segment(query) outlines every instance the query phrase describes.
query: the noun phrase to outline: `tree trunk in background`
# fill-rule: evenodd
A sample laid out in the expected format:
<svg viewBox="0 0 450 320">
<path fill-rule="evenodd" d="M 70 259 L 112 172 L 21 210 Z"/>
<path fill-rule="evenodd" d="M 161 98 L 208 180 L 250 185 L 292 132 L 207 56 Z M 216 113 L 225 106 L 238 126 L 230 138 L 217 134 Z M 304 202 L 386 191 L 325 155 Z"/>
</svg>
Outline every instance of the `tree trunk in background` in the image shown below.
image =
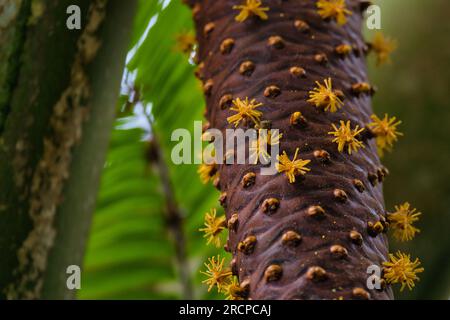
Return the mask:
<svg viewBox="0 0 450 320">
<path fill-rule="evenodd" d="M 264 21 L 254 16 L 241 23 L 235 21 L 236 11 L 231 8 L 246 1 L 187 0 L 193 8 L 199 46 L 200 78 L 204 81 L 207 101 L 207 117 L 211 127 L 223 130 L 231 128 L 226 119 L 235 113 L 220 107 L 227 95 L 243 99 L 247 97 L 262 103 L 263 120 L 270 120 L 272 128 L 281 130 L 283 137 L 280 148 L 292 158 L 299 147 L 301 159 L 312 160 L 308 167 L 312 170 L 294 184 L 290 184 L 285 175 L 261 176 L 258 167 L 247 165 L 220 166 L 220 189 L 223 193 L 222 200 L 228 220 L 233 214 L 238 213 L 238 228 L 229 231 L 228 247 L 233 255 L 232 269 L 242 283 L 249 283 L 249 299 L 393 299 L 391 288 L 366 292 L 367 268 L 371 265 L 379 266 L 387 259 L 388 247 L 386 235 L 368 227 L 369 223 L 384 225 L 385 213 L 381 182 L 386 172 L 380 163 L 374 140 L 364 139 L 365 148 L 354 154 L 340 153 L 328 132 L 332 131 L 332 124 L 351 120 L 352 128 L 358 125 L 363 128 L 369 123 L 372 112 L 370 94 L 355 94 L 352 85 L 368 82 L 364 52 L 366 48 L 361 32 L 362 22 L 362 6 L 359 0 L 346 0 L 347 6 L 353 13 L 344 26 L 322 19 L 317 13 L 316 0 L 291 1 L 273 0 L 263 1 L 263 7 L 269 7 L 269 19 Z M 342 91 L 345 96 L 345 106 L 336 113 L 324 112 L 307 102 L 309 91 L 329 77 L 333 79 L 333 87 Z M 301 242 L 296 247 L 283 244 L 282 238 L 287 239 L 289 230 L 301 236 Z M 351 44 L 354 48 L 343 58 L 334 49 L 341 44 Z M 280 204 L 268 216 L 264 201 L 274 197 Z M 307 122 L 302 126 L 292 125 L 291 116 L 300 111 Z M 249 172 L 257 175 L 253 186 L 245 188 L 242 181 Z M 240 74 L 240 65 L 249 60 L 253 66 L 249 73 Z M 323 219 L 315 219 L 314 214 L 324 213 Z M 300 70 L 291 67 L 305 68 L 306 74 L 302 76 Z"/>
<path fill-rule="evenodd" d="M 0 2 L 0 55 L 1 59 L 0 92 L 0 129 L 1 139 L 0 162 L 0 297 L 35 299 L 60 299 L 73 298 L 75 292 L 66 288 L 66 268 L 71 265 L 81 266 L 86 238 L 90 223 L 104 160 L 114 119 L 116 103 L 127 50 L 136 2 L 113 0 L 76 1 L 82 12 L 82 31 L 68 30 L 66 26 L 66 8 L 74 3 L 66 0 L 51 1 L 7 0 Z"/>
</svg>

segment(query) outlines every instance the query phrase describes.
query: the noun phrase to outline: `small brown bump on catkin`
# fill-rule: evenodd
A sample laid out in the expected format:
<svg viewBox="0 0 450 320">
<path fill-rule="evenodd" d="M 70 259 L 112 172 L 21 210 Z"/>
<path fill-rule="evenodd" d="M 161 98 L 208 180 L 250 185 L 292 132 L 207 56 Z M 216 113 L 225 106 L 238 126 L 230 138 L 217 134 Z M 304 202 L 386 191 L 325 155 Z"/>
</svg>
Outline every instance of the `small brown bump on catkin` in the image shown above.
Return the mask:
<svg viewBox="0 0 450 320">
<path fill-rule="evenodd" d="M 357 299 L 365 300 L 369 300 L 370 299 L 370 295 L 367 291 L 362 288 L 358 287 L 359 288 L 354 288 L 352 291 L 352 296 Z"/>
<path fill-rule="evenodd" d="M 372 237 L 375 237 L 382 233 L 383 233 L 384 229 L 382 222 L 378 221 L 376 222 L 368 222 L 367 227 L 368 234 Z"/>
<path fill-rule="evenodd" d="M 224 192 L 220 195 L 219 199 L 219 203 L 224 207 L 226 206 L 227 197 L 227 193 L 225 192 Z"/>
<path fill-rule="evenodd" d="M 243 178 L 241 183 L 243 187 L 244 188 L 248 188 L 254 185 L 256 180 L 256 174 L 252 172 L 248 173 L 243 177 Z"/>
<path fill-rule="evenodd" d="M 214 83 L 212 79 L 208 79 L 210 80 L 207 80 L 203 86 L 203 90 L 205 95 L 208 96 L 210 96 L 211 95 Z"/>
<path fill-rule="evenodd" d="M 192 9 L 192 14 L 194 18 L 197 18 L 197 15 L 200 13 L 201 9 L 201 5 L 198 3 L 196 3 Z"/>
<path fill-rule="evenodd" d="M 202 127 L 202 133 L 204 133 L 211 128 L 210 122 L 205 122 Z"/>
<path fill-rule="evenodd" d="M 387 176 L 386 170 L 385 172 L 383 169 L 384 168 L 381 168 L 377 170 L 377 171 L 378 180 L 381 184 Z"/>
<path fill-rule="evenodd" d="M 319 53 L 319 54 L 314 55 L 314 61 L 315 61 L 320 64 L 326 64 L 328 63 L 328 59 L 327 55 L 323 53 Z"/>
<path fill-rule="evenodd" d="M 320 206 L 312 206 L 308 208 L 307 213 L 308 216 L 317 219 L 323 219 L 325 216 L 325 210 Z"/>
<path fill-rule="evenodd" d="M 234 213 L 230 218 L 228 221 L 227 225 L 229 230 L 232 231 L 236 232 L 239 226 L 239 222 L 238 215 L 237 213 Z"/>
<path fill-rule="evenodd" d="M 294 25 L 297 30 L 301 32 L 305 32 L 305 33 L 310 31 L 310 27 L 305 21 L 297 19 L 296 21 L 295 19 Z"/>
<path fill-rule="evenodd" d="M 220 177 L 216 177 L 213 182 L 213 185 L 216 189 L 220 189 Z"/>
<path fill-rule="evenodd" d="M 250 279 L 246 279 L 240 282 L 240 287 L 242 290 L 242 297 L 245 298 L 249 296 L 250 292 Z"/>
<path fill-rule="evenodd" d="M 268 98 L 275 98 L 281 94 L 281 91 L 279 87 L 274 85 L 270 85 L 272 86 L 267 87 L 264 92 L 264 96 Z"/>
<path fill-rule="evenodd" d="M 240 65 L 239 72 L 240 74 L 248 77 L 252 75 L 255 69 L 255 64 L 251 61 L 245 61 Z"/>
<path fill-rule="evenodd" d="M 345 44 L 340 44 L 342 45 L 338 45 L 335 49 L 335 52 L 339 55 L 343 57 L 349 55 L 352 51 L 353 49 L 351 45 Z"/>
<path fill-rule="evenodd" d="M 257 240 L 255 236 L 248 236 L 246 239 L 238 244 L 238 250 L 243 253 L 247 255 L 251 254 L 254 250 L 256 245 Z"/>
<path fill-rule="evenodd" d="M 205 36 L 209 36 L 214 30 L 215 28 L 215 24 L 212 22 L 208 23 L 204 26 L 204 27 L 203 31 L 205 35 Z"/>
<path fill-rule="evenodd" d="M 284 40 L 279 36 L 270 36 L 268 40 L 268 45 L 277 49 L 283 49 L 285 45 Z"/>
<path fill-rule="evenodd" d="M 292 231 L 288 231 L 282 235 L 282 243 L 285 245 L 289 246 L 294 247 L 299 245 L 302 239 L 301 235 L 296 232 L 291 230 Z"/>
<path fill-rule="evenodd" d="M 226 38 L 228 39 L 223 40 L 220 46 L 220 50 L 222 54 L 230 54 L 234 47 L 235 43 L 234 39 L 230 38 Z"/>
<path fill-rule="evenodd" d="M 290 118 L 290 125 L 295 126 L 301 127 L 305 127 L 307 125 L 307 121 L 305 117 L 303 116 L 301 112 L 297 111 L 292 114 Z"/>
<path fill-rule="evenodd" d="M 363 242 L 363 238 L 361 234 L 361 233 L 358 232 L 354 230 L 353 230 L 349 233 L 349 237 L 352 243 L 353 243 L 360 246 Z"/>
<path fill-rule="evenodd" d="M 327 275 L 326 271 L 322 268 L 318 266 L 314 266 L 309 268 L 306 274 L 308 280 L 310 280 L 316 282 L 323 281 L 327 279 Z"/>
<path fill-rule="evenodd" d="M 267 282 L 272 282 L 280 280 L 280 279 L 282 276 L 283 271 L 281 266 L 276 264 L 272 264 L 274 265 L 271 265 L 266 269 L 264 274 L 264 278 L 266 281 Z"/>
<path fill-rule="evenodd" d="M 362 181 L 358 179 L 354 179 L 353 182 L 353 184 L 357 190 L 361 193 L 363 193 L 365 191 L 365 187 L 363 182 Z"/>
<path fill-rule="evenodd" d="M 204 69 L 205 65 L 204 62 L 202 62 L 196 67 L 195 74 L 195 75 L 198 79 L 203 80 L 204 80 Z"/>
<path fill-rule="evenodd" d="M 290 69 L 291 76 L 292 75 L 296 77 L 305 77 L 306 75 L 306 70 L 304 68 L 296 66 L 292 67 Z"/>
<path fill-rule="evenodd" d="M 373 89 L 371 85 L 369 83 L 365 82 L 361 82 L 359 83 L 353 84 L 351 88 L 353 94 L 357 95 L 366 94 L 371 94 L 373 93 Z"/>
<path fill-rule="evenodd" d="M 324 163 L 329 163 L 331 159 L 330 153 L 324 150 L 317 150 L 315 151 L 314 152 L 314 157 L 320 161 Z"/>
<path fill-rule="evenodd" d="M 271 215 L 275 213 L 279 208 L 280 204 L 279 200 L 275 198 L 271 198 L 264 200 L 264 201 L 262 205 L 262 209 L 265 214 Z"/>
<path fill-rule="evenodd" d="M 224 95 L 223 95 L 219 102 L 219 107 L 223 110 L 227 109 L 227 108 L 231 107 L 233 99 L 233 96 L 230 94 L 226 94 Z"/>
<path fill-rule="evenodd" d="M 378 175 L 373 173 L 369 173 L 368 175 L 368 179 L 372 186 L 376 186 L 378 183 Z"/>
<path fill-rule="evenodd" d="M 336 200 L 340 202 L 346 202 L 348 198 L 348 196 L 346 192 L 341 189 L 335 189 L 333 193 Z"/>
<path fill-rule="evenodd" d="M 340 245 L 334 245 L 330 247 L 330 253 L 335 257 L 339 259 L 342 259 L 348 256 L 348 252 L 347 249 Z"/>
</svg>

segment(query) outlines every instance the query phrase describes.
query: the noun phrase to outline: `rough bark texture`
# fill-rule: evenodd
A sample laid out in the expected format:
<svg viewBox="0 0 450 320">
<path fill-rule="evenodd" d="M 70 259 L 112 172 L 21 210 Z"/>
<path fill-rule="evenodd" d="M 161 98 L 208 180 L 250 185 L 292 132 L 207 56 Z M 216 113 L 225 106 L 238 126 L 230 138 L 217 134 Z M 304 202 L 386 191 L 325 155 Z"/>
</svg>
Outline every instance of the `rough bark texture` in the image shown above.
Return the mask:
<svg viewBox="0 0 450 320">
<path fill-rule="evenodd" d="M 199 71 L 199 75 L 206 85 L 207 117 L 212 127 L 224 130 L 231 127 L 226 119 L 234 113 L 219 106 L 222 97 L 229 94 L 236 98 L 256 99 L 264 104 L 259 110 L 264 112 L 263 119 L 272 121 L 272 128 L 280 129 L 283 134 L 280 150 L 287 152 L 291 159 L 298 147 L 302 159 L 311 159 L 311 172 L 294 184 L 289 184 L 285 175 L 261 176 L 257 166 L 233 165 L 220 167 L 220 186 L 228 220 L 237 212 L 238 222 L 236 230 L 230 230 L 228 246 L 234 257 L 232 266 L 241 283 L 250 282 L 249 299 L 345 299 L 368 298 L 367 293 L 355 288 L 366 288 L 367 266 L 380 265 L 387 258 L 387 236 L 369 230 L 368 223 L 384 222 L 385 211 L 381 183 L 386 173 L 380 162 L 374 141 L 365 138 L 365 148 L 354 154 L 340 153 L 328 132 L 333 130 L 331 125 L 342 120 L 365 127 L 372 113 L 370 94 L 354 95 L 351 85 L 368 81 L 365 57 L 366 46 L 362 36 L 362 7 L 359 0 L 346 0 L 347 6 L 353 13 L 345 26 L 339 26 L 333 21 L 325 21 L 318 15 L 315 0 L 265 0 L 262 5 L 270 8 L 267 22 L 253 16 L 242 24 L 233 20 L 238 12 L 232 9 L 233 5 L 243 4 L 241 0 L 203 0 L 191 1 L 199 44 L 198 60 L 205 65 Z M 308 92 L 315 87 L 315 81 L 322 81 L 332 77 L 334 88 L 342 90 L 345 95 L 345 106 L 336 113 L 323 112 L 307 102 Z M 393 297 L 391 288 L 368 292 L 371 299 L 389 299 Z M 305 126 L 290 125 L 290 116 L 298 110 L 303 114 L 307 122 Z M 289 230 L 301 235 L 301 241 L 288 246 L 282 239 Z M 264 201 L 270 198 L 279 199 L 279 207 L 269 214 L 264 211 Z M 343 43 L 353 45 L 353 51 L 344 58 L 335 52 L 335 48 Z M 238 71 L 244 61 L 252 61 L 255 69 L 251 75 L 243 75 Z M 242 179 L 249 172 L 257 173 L 254 186 L 243 188 Z M 238 250 L 239 244 L 252 236 L 257 237 L 252 250 Z M 224 39 L 234 39 L 234 45 L 228 54 L 219 49 Z M 325 216 L 321 219 L 310 216 L 312 206 L 322 206 Z M 281 91 L 274 97 L 267 97 L 264 93 L 268 86 L 277 86 Z M 294 77 L 289 69 L 296 66 L 306 69 L 306 76 Z M 274 46 L 267 43 L 272 35 L 281 37 L 282 45 Z M 295 26 L 295 20 L 303 20 L 311 27 L 307 30 Z M 322 62 L 318 55 L 325 54 L 329 62 Z M 327 273 L 322 278 L 320 269 L 313 267 L 321 267 Z M 276 281 L 267 278 L 269 274 L 275 275 Z M 346 197 L 341 194 L 335 190 L 344 190 Z M 363 237 L 360 243 L 357 232 Z"/>
<path fill-rule="evenodd" d="M 125 2 L 117 0 L 78 1 L 82 14 L 82 31 L 70 30 L 66 27 L 67 9 L 72 3 L 67 0 L 44 1 L 16 0 L 1 1 L 0 19 L 0 39 L 11 30 L 21 33 L 4 39 L 9 41 L 0 45 L 0 56 L 8 58 L 7 76 L 2 75 L 1 84 L 2 91 L 0 129 L 1 138 L 0 159 L 0 243 L 1 260 L 0 269 L 0 298 L 25 299 L 51 298 L 60 299 L 73 297 L 76 291 L 69 291 L 66 285 L 66 270 L 69 265 L 82 265 L 85 242 L 95 201 L 101 171 L 114 118 L 115 106 L 127 48 L 127 40 L 136 2 Z M 17 11 L 5 21 L 4 15 L 13 9 Z"/>
</svg>

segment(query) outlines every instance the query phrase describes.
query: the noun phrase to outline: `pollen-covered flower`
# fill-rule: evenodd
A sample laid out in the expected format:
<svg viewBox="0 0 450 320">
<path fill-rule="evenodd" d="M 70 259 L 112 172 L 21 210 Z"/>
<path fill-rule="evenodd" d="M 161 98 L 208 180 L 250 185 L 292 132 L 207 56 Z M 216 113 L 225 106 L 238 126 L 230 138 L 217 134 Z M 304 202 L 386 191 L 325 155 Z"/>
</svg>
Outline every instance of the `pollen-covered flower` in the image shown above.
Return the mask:
<svg viewBox="0 0 450 320">
<path fill-rule="evenodd" d="M 222 291 L 225 295 L 226 296 L 226 300 L 243 300 L 242 294 L 244 290 L 240 287 L 237 277 L 231 277 L 231 280 L 223 286 L 223 290 Z"/>
<path fill-rule="evenodd" d="M 227 120 L 230 124 L 234 124 L 236 128 L 241 121 L 246 121 L 251 120 L 254 124 L 258 124 L 262 115 L 262 111 L 254 110 L 263 105 L 262 103 L 258 103 L 254 98 L 249 102 L 248 96 L 244 101 L 239 98 L 232 101 L 233 105 L 230 110 L 238 113 L 227 118 Z"/>
<path fill-rule="evenodd" d="M 351 125 L 350 121 L 345 122 L 340 120 L 340 126 L 338 129 L 335 124 L 332 124 L 334 131 L 327 133 L 336 137 L 333 141 L 338 144 L 338 151 L 343 152 L 345 147 L 348 146 L 348 153 L 352 155 L 352 151 L 357 152 L 360 148 L 364 148 L 363 142 L 357 139 L 358 135 L 366 129 L 362 128 L 359 128 L 358 124 L 354 129 L 351 129 Z"/>
<path fill-rule="evenodd" d="M 181 51 L 182 53 L 189 54 L 193 51 L 196 43 L 196 40 L 195 35 L 189 32 L 185 32 L 178 34 L 176 37 L 176 46 L 177 50 Z"/>
<path fill-rule="evenodd" d="M 389 117 L 386 113 L 383 119 L 381 119 L 375 115 L 371 115 L 372 122 L 368 125 L 372 130 L 376 137 L 376 141 L 377 145 L 380 155 L 384 155 L 383 154 L 385 150 L 391 150 L 394 143 L 398 140 L 398 136 L 403 136 L 403 134 L 397 131 L 397 127 L 403 122 L 397 121 L 396 117 L 389 118 Z"/>
<path fill-rule="evenodd" d="M 352 15 L 351 11 L 346 8 L 345 0 L 318 0 L 316 5 L 317 5 L 319 15 L 324 19 L 334 19 L 340 25 L 346 24 L 348 15 Z"/>
<path fill-rule="evenodd" d="M 277 156 L 278 162 L 276 165 L 276 167 L 279 173 L 285 173 L 288 178 L 290 183 L 295 183 L 297 177 L 295 176 L 304 175 L 311 170 L 305 166 L 312 161 L 308 160 L 297 159 L 298 154 L 299 152 L 299 148 L 297 148 L 294 157 L 291 161 L 285 151 L 284 151 L 282 155 Z"/>
<path fill-rule="evenodd" d="M 313 103 L 317 108 L 322 108 L 326 111 L 329 111 L 333 113 L 337 112 L 344 104 L 340 97 L 339 91 L 333 90 L 332 86 L 332 82 L 331 78 L 329 78 L 324 80 L 325 86 L 318 82 L 316 82 L 317 87 L 313 90 L 308 93 L 310 98 L 307 102 Z"/>
<path fill-rule="evenodd" d="M 279 145 L 280 141 L 284 135 L 277 132 L 276 134 L 274 130 L 262 130 L 260 129 L 258 133 L 258 139 L 252 141 L 250 147 L 250 159 L 254 160 L 252 164 L 257 164 L 258 160 L 262 159 L 267 162 L 270 158 L 270 155 L 268 151 L 270 146 Z"/>
<path fill-rule="evenodd" d="M 223 266 L 226 258 L 221 259 L 219 254 L 217 257 L 213 257 L 208 259 L 208 263 L 204 264 L 208 270 L 199 272 L 207 276 L 207 279 L 201 282 L 208 285 L 208 293 L 215 286 L 217 286 L 218 291 L 221 292 L 225 286 L 230 282 L 230 278 L 233 274 L 229 268 L 224 269 Z"/>
<path fill-rule="evenodd" d="M 203 184 L 207 184 L 210 181 L 214 180 L 218 175 L 218 168 L 217 164 L 208 164 L 202 163 L 199 167 L 198 171 L 197 171 Z"/>
<path fill-rule="evenodd" d="M 374 37 L 373 41 L 370 45 L 371 50 L 374 52 L 377 58 L 377 66 L 381 65 L 385 63 L 391 63 L 390 57 L 391 53 L 396 50 L 397 46 L 397 42 L 396 41 L 386 37 L 380 32 L 377 32 Z"/>
<path fill-rule="evenodd" d="M 217 213 L 215 207 L 205 214 L 205 221 L 204 223 L 205 227 L 198 230 L 205 233 L 204 238 L 207 238 L 207 245 L 213 243 L 218 249 L 221 245 L 221 241 L 220 236 L 221 232 L 225 229 L 226 223 L 226 217 L 224 216 L 217 217 Z"/>
<path fill-rule="evenodd" d="M 235 17 L 235 20 L 239 22 L 243 22 L 252 15 L 258 16 L 259 18 L 263 20 L 267 20 L 268 18 L 268 14 L 267 16 L 266 11 L 270 11 L 268 7 L 262 7 L 262 2 L 259 0 L 245 0 L 245 3 L 241 5 L 237 5 L 233 6 L 233 9 L 242 11 Z"/>
<path fill-rule="evenodd" d="M 401 287 L 400 291 L 403 291 L 406 286 L 411 290 L 415 285 L 415 281 L 418 280 L 417 274 L 423 272 L 425 268 L 419 268 L 421 263 L 417 258 L 413 261 L 411 261 L 410 255 L 405 254 L 397 251 L 396 256 L 393 254 L 389 254 L 390 261 L 383 263 L 384 279 L 390 284 L 400 283 Z"/>
<path fill-rule="evenodd" d="M 387 218 L 391 228 L 394 230 L 393 236 L 400 241 L 408 241 L 413 239 L 416 234 L 420 232 L 420 230 L 414 227 L 413 223 L 419 220 L 420 212 L 417 212 L 415 208 L 411 208 L 409 203 L 407 202 L 399 206 L 395 206 L 396 212 L 388 214 Z"/>
</svg>

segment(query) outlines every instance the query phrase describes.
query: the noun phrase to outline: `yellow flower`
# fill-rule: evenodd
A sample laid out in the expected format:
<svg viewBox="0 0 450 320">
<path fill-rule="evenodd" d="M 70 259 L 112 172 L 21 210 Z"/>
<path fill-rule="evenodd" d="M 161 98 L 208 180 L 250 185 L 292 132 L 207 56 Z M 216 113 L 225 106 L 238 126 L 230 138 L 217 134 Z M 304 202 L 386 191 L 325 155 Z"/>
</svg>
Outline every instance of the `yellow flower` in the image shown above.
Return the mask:
<svg viewBox="0 0 450 320">
<path fill-rule="evenodd" d="M 263 20 L 267 20 L 268 18 L 267 13 L 266 15 L 265 11 L 269 11 L 269 7 L 261 7 L 262 3 L 260 0 L 246 0 L 245 4 L 233 6 L 233 9 L 242 11 L 235 18 L 236 21 L 240 22 L 244 22 L 250 15 L 254 15 L 259 17 L 259 18 Z"/>
<path fill-rule="evenodd" d="M 258 124 L 262 115 L 262 112 L 255 109 L 263 105 L 262 103 L 258 103 L 254 98 L 249 102 L 248 96 L 244 101 L 239 98 L 233 100 L 233 105 L 230 110 L 238 113 L 227 118 L 227 120 L 230 124 L 234 124 L 236 128 L 242 120 L 251 120 L 253 123 Z"/>
<path fill-rule="evenodd" d="M 385 150 L 391 150 L 394 143 L 398 140 L 398 136 L 403 136 L 403 134 L 397 131 L 397 127 L 403 122 L 397 121 L 396 117 L 389 118 L 389 117 L 386 113 L 384 119 L 380 119 L 377 115 L 371 115 L 372 122 L 368 125 L 372 130 L 376 137 L 377 146 L 380 154 L 382 156 Z"/>
<path fill-rule="evenodd" d="M 336 137 L 333 141 L 338 144 L 338 148 L 339 152 L 343 152 L 346 145 L 347 145 L 349 154 L 352 154 L 353 151 L 357 152 L 360 147 L 364 148 L 363 142 L 355 138 L 366 129 L 362 128 L 360 129 L 358 125 L 352 130 L 351 127 L 350 121 L 345 122 L 340 120 L 340 128 L 337 128 L 335 124 L 332 124 L 332 126 L 335 131 L 327 133 Z"/>
<path fill-rule="evenodd" d="M 217 164 L 201 164 L 199 167 L 198 171 L 197 171 L 203 184 L 207 184 L 210 181 L 215 179 L 218 175 L 218 168 Z"/>
<path fill-rule="evenodd" d="M 183 53 L 188 54 L 190 54 L 193 50 L 195 46 L 196 42 L 196 40 L 195 35 L 189 32 L 185 32 L 178 34 L 176 37 L 176 41 L 177 43 L 176 48 Z"/>
<path fill-rule="evenodd" d="M 347 15 L 352 15 L 352 12 L 346 8 L 345 0 L 318 0 L 316 5 L 317 5 L 319 15 L 324 19 L 335 19 L 338 24 L 342 25 L 346 24 L 347 20 Z"/>
<path fill-rule="evenodd" d="M 421 263 L 418 258 L 413 262 L 412 262 L 409 255 L 404 254 L 400 252 L 397 252 L 396 256 L 392 254 L 389 254 L 390 262 L 383 262 L 384 270 L 384 277 L 389 284 L 401 283 L 401 291 L 403 291 L 406 286 L 411 290 L 415 285 L 415 281 L 418 280 L 417 274 L 423 272 L 425 268 L 419 268 Z"/>
<path fill-rule="evenodd" d="M 201 282 L 208 285 L 208 293 L 215 286 L 217 286 L 218 291 L 221 292 L 225 286 L 230 282 L 230 278 L 233 274 L 229 268 L 223 270 L 223 266 L 225 259 L 224 257 L 221 261 L 219 254 L 217 257 L 213 257 L 208 259 L 208 263 L 204 264 L 208 270 L 199 272 L 207 276 L 207 279 Z"/>
<path fill-rule="evenodd" d="M 225 229 L 226 223 L 226 216 L 217 217 L 216 214 L 217 214 L 216 209 L 212 208 L 210 212 L 205 213 L 205 221 L 204 223 L 205 227 L 198 230 L 205 233 L 204 238 L 208 238 L 207 245 L 213 243 L 218 249 L 221 245 L 220 233 Z"/>
<path fill-rule="evenodd" d="M 387 217 L 391 227 L 394 229 L 394 237 L 400 241 L 408 241 L 413 239 L 416 234 L 421 231 L 413 226 L 413 223 L 419 220 L 420 212 L 416 212 L 416 209 L 410 208 L 410 204 L 407 202 L 399 206 L 395 206 L 396 212 L 389 214 Z"/>
<path fill-rule="evenodd" d="M 296 180 L 296 176 L 300 175 L 304 175 L 311 170 L 305 166 L 312 161 L 308 160 L 297 159 L 299 148 L 297 148 L 292 162 L 289 158 L 285 151 L 284 151 L 282 156 L 277 156 L 278 162 L 276 165 L 278 172 L 285 173 L 289 180 L 292 185 Z"/>
<path fill-rule="evenodd" d="M 386 37 L 380 32 L 377 32 L 374 37 L 373 41 L 370 45 L 371 50 L 376 54 L 377 60 L 377 65 L 379 66 L 385 63 L 390 63 L 391 61 L 390 57 L 391 53 L 397 49 L 397 43 L 396 41 Z"/>
<path fill-rule="evenodd" d="M 260 128 L 259 132 L 258 139 L 252 141 L 250 148 L 250 159 L 255 159 L 253 164 L 257 164 L 259 159 L 263 159 L 267 162 L 270 158 L 270 154 L 268 152 L 269 146 L 275 145 L 279 145 L 281 139 L 284 135 L 278 133 L 276 134 L 272 133 L 272 130 L 262 131 Z"/>
<path fill-rule="evenodd" d="M 332 82 L 331 78 L 329 78 L 324 80 L 325 86 L 316 81 L 317 87 L 313 90 L 308 93 L 310 98 L 307 102 L 313 103 L 316 107 L 323 108 L 325 111 L 329 111 L 333 113 L 337 112 L 344 104 L 339 96 L 338 92 L 333 90 L 332 86 Z"/>
<path fill-rule="evenodd" d="M 232 277 L 230 281 L 223 287 L 223 292 L 226 296 L 226 300 L 243 300 L 242 295 L 243 290 L 240 286 L 238 281 L 236 277 Z"/>
</svg>

